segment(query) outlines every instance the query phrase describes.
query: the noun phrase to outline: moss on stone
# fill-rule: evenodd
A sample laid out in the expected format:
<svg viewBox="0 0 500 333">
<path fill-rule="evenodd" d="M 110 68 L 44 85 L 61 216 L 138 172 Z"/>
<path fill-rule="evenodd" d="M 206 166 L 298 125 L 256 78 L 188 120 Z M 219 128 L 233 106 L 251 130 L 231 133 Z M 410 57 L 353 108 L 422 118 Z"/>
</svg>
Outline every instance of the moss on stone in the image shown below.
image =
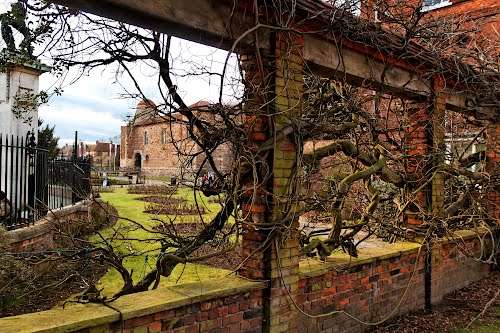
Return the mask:
<svg viewBox="0 0 500 333">
<path fill-rule="evenodd" d="M 352 257 L 341 251 L 336 251 L 323 262 L 316 259 L 306 259 L 301 261 L 299 265 L 299 274 L 306 277 L 311 277 L 321 275 L 332 270 L 341 270 L 378 261 L 400 256 L 406 253 L 416 252 L 420 246 L 418 243 L 403 242 L 399 242 L 391 244 L 379 242 L 377 242 L 370 246 L 358 249 L 358 258 Z"/>
<path fill-rule="evenodd" d="M 213 281 L 208 281 L 197 283 L 186 284 L 158 289 L 124 296 L 109 305 L 120 311 L 123 320 L 149 315 L 159 312 L 177 308 L 194 303 L 242 293 L 264 288 L 264 283 L 250 281 L 235 277 L 228 277 Z M 98 304 L 74 304 L 65 308 L 59 307 L 46 311 L 0 319 L 0 332 L 35 333 L 52 333 L 69 332 L 82 329 L 102 326 L 120 320 L 120 314 L 109 307 Z"/>
</svg>

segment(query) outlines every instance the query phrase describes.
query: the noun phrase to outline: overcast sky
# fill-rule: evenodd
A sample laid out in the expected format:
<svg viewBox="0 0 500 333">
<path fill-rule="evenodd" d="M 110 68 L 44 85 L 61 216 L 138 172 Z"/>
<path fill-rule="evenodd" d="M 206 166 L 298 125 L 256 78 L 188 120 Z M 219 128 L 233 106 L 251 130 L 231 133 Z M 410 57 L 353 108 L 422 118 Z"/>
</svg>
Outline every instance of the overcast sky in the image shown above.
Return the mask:
<svg viewBox="0 0 500 333">
<path fill-rule="evenodd" d="M 79 136 L 83 141 L 107 140 L 118 135 L 127 115 L 133 114 L 138 100 L 122 97 L 126 91 L 135 92 L 132 82 L 126 74 L 116 77 L 116 66 L 111 66 L 107 68 L 95 70 L 85 77 L 70 85 L 63 85 L 63 95 L 52 97 L 48 104 L 40 107 L 39 116 L 47 123 L 56 126 L 56 132 L 62 143 L 72 142 L 75 130 L 78 130 Z M 197 58 L 205 65 L 210 67 L 215 71 L 220 71 L 227 52 L 221 51 L 186 41 L 177 40 L 174 44 L 174 51 L 179 55 L 176 69 L 179 74 L 190 69 L 190 65 L 184 64 L 183 60 Z M 201 100 L 218 101 L 219 83 L 216 78 L 198 77 L 179 77 L 175 79 L 180 93 L 189 105 Z M 162 103 L 157 86 L 157 72 L 139 65 L 133 68 L 134 75 L 148 98 L 157 103 Z M 59 85 L 60 81 L 49 73 L 41 76 L 40 81 L 40 89 L 49 90 L 55 85 Z M 69 72 L 66 81 L 75 76 L 75 72 Z"/>
<path fill-rule="evenodd" d="M 88 76 L 80 78 L 76 83 L 68 84 L 76 75 L 75 70 L 67 73 L 64 81 L 49 73 L 43 74 L 40 78 L 40 89 L 49 91 L 62 83 L 63 91 L 62 96 L 53 96 L 47 104 L 40 107 L 39 116 L 46 124 L 55 125 L 56 135 L 60 137 L 60 144 L 72 142 L 75 129 L 79 134 L 79 138 L 84 141 L 107 140 L 120 134 L 120 127 L 128 115 L 133 114 L 137 100 L 125 99 L 120 96 L 127 90 L 135 93 L 131 80 L 126 75 L 115 77 L 116 67 L 111 66 L 95 70 Z M 179 40 L 174 40 L 172 50 L 175 61 L 173 65 L 179 74 L 191 69 L 190 62 L 196 61 L 208 67 L 212 70 L 220 72 L 226 56 L 226 52 L 190 42 Z M 178 76 L 175 80 L 181 94 L 187 103 L 191 104 L 201 100 L 218 101 L 219 84 L 218 79 L 205 77 L 182 77 Z M 155 101 L 160 101 L 159 91 L 156 86 L 158 78 L 155 71 L 145 66 L 137 66 L 132 69 L 147 97 Z M 0 11 L 4 12 L 9 9 L 11 0 L 0 0 Z M 233 59 L 230 73 L 236 73 L 235 63 Z M 226 92 L 231 95 L 230 91 Z"/>
</svg>

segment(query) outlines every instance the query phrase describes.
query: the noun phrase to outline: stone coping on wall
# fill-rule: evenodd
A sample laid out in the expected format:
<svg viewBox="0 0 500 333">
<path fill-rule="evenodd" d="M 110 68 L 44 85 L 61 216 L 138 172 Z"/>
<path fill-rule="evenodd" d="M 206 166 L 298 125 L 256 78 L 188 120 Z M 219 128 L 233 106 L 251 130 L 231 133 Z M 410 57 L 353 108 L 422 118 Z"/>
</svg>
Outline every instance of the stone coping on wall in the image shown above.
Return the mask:
<svg viewBox="0 0 500 333">
<path fill-rule="evenodd" d="M 402 242 L 388 243 L 378 240 L 367 240 L 362 248 L 358 249 L 358 258 L 352 257 L 340 250 L 334 253 L 324 261 L 320 261 L 314 258 L 302 259 L 299 264 L 299 274 L 300 278 L 309 278 L 322 275 L 328 272 L 335 271 L 341 271 L 350 269 L 362 265 L 397 257 L 417 251 L 421 245 L 417 242 Z M 485 229 L 479 229 L 474 231 L 470 230 L 463 230 L 455 232 L 453 236 L 440 240 L 440 244 L 462 241 L 483 235 L 487 232 Z"/>
<path fill-rule="evenodd" d="M 265 284 L 261 282 L 255 282 L 236 277 L 228 277 L 220 279 L 203 281 L 205 282 L 184 284 L 123 296 L 109 304 L 111 308 L 101 304 L 70 304 L 63 308 L 59 306 L 50 310 L 10 317 L 0 318 L 0 332 L 35 333 L 56 333 L 69 332 L 98 326 L 123 320 L 145 316 L 163 311 L 169 310 L 215 298 L 229 296 L 265 288 Z"/>
<path fill-rule="evenodd" d="M 51 222 L 63 217 L 80 212 L 84 212 L 88 211 L 88 207 L 91 201 L 89 200 L 85 200 L 72 205 L 66 206 L 59 209 L 52 210 L 43 218 L 37 221 L 32 225 L 27 226 L 22 228 L 11 230 L 6 233 L 7 243 L 10 244 L 21 242 L 24 240 L 31 239 L 44 234 L 48 233 L 50 230 Z"/>
</svg>

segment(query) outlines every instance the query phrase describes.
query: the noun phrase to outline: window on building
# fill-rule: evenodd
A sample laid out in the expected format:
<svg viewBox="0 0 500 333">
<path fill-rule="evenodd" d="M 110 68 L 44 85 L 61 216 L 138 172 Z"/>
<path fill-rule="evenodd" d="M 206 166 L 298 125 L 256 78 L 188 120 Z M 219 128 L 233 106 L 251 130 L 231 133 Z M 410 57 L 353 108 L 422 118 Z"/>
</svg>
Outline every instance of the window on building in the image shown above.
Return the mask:
<svg viewBox="0 0 500 333">
<path fill-rule="evenodd" d="M 452 5 L 452 2 L 449 0 L 423 0 L 422 5 L 422 11 L 427 11 L 431 10 L 436 9 L 447 6 Z"/>
<path fill-rule="evenodd" d="M 359 16 L 361 12 L 361 0 L 337 0 L 335 1 L 324 1 L 330 4 L 334 3 L 333 4 L 337 7 L 343 9 L 345 9 L 353 14 L 357 16 Z"/>
<path fill-rule="evenodd" d="M 144 145 L 147 145 L 148 143 L 148 135 L 147 131 L 144 131 Z"/>
<path fill-rule="evenodd" d="M 161 134 L 161 144 L 167 144 L 168 142 L 168 134 L 167 129 L 162 129 Z"/>
<path fill-rule="evenodd" d="M 378 8 L 374 10 L 374 22 L 380 23 L 379 22 L 387 21 L 386 11 L 382 9 Z"/>
</svg>

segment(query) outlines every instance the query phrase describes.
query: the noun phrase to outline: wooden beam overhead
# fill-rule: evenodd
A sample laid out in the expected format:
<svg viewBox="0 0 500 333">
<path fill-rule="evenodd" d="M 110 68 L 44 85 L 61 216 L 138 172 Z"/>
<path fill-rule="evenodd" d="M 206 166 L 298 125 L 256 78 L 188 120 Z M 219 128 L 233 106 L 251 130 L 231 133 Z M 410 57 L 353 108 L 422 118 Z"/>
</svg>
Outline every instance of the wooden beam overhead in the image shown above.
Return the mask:
<svg viewBox="0 0 500 333">
<path fill-rule="evenodd" d="M 230 50 L 234 40 L 253 27 L 253 14 L 251 10 L 246 11 L 236 7 L 232 8 L 233 2 L 220 0 L 150 0 L 146 1 L 126 0 L 50 0 L 51 2 L 145 28 L 165 33 L 184 39 L 221 49 Z M 345 79 L 351 84 L 412 99 L 427 99 L 431 92 L 431 83 L 410 70 L 411 66 L 385 63 L 367 52 L 341 45 L 317 35 L 304 34 L 304 57 L 312 71 L 321 74 Z M 455 111 L 463 111 L 467 109 L 467 99 L 463 93 L 449 90 L 448 94 L 447 107 Z M 241 47 L 253 42 L 254 34 L 248 34 L 247 38 L 240 41 Z M 269 37 L 260 38 L 259 46 L 263 48 L 269 47 Z M 497 112 L 490 110 L 483 110 L 483 114 L 495 117 Z M 259 30 L 264 37 L 268 31 Z"/>
</svg>

